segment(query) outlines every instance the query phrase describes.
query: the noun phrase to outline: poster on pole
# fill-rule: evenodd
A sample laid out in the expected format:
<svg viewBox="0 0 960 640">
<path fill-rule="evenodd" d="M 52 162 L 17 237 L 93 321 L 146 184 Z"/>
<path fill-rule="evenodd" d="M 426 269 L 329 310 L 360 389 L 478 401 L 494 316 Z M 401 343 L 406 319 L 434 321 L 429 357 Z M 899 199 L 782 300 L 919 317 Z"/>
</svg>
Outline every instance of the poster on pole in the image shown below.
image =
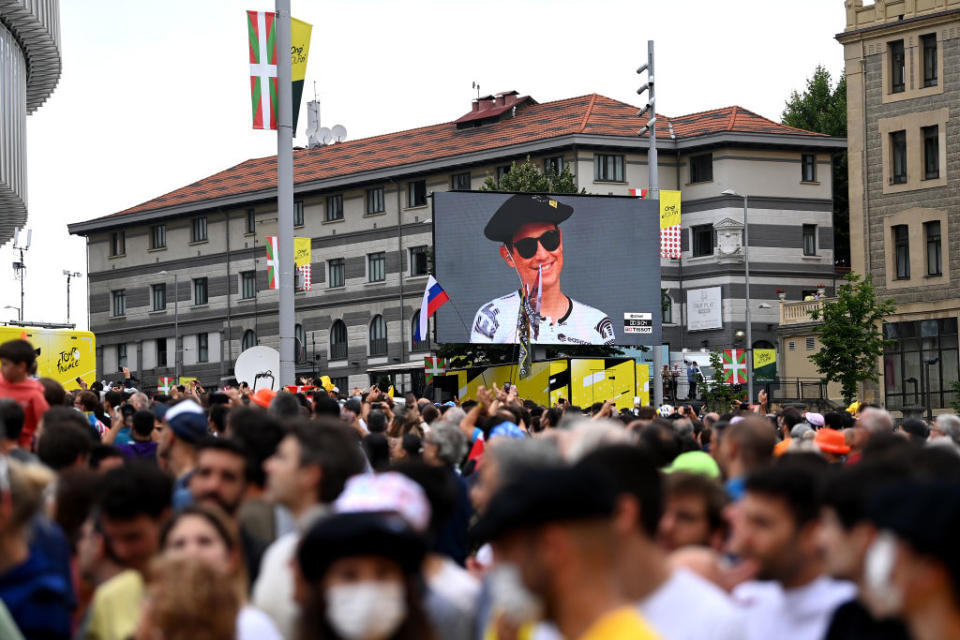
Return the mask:
<svg viewBox="0 0 960 640">
<path fill-rule="evenodd" d="M 705 330 L 722 328 L 723 324 L 722 315 L 722 288 L 718 286 L 700 289 L 692 289 L 687 291 L 687 326 L 689 331 Z"/>
<path fill-rule="evenodd" d="M 776 366 L 777 362 L 776 353 L 776 349 L 753 349 L 753 373 L 754 381 L 760 383 L 766 383 L 773 382 L 776 378 Z"/>
</svg>

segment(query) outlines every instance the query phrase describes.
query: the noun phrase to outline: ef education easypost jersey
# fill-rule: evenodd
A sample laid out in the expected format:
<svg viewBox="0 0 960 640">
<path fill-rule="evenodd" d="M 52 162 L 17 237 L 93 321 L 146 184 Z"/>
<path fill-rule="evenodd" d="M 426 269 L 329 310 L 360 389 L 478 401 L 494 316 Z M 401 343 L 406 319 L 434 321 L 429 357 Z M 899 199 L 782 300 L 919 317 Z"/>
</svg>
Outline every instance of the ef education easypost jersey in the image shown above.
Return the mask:
<svg viewBox="0 0 960 640">
<path fill-rule="evenodd" d="M 532 342 L 541 344 L 615 345 L 616 338 L 612 321 L 606 314 L 597 309 L 568 298 L 571 304 L 568 313 L 557 322 L 547 317 L 541 320 L 538 338 Z M 517 319 L 520 303 L 520 292 L 515 292 L 489 302 L 478 310 L 473 320 L 470 343 L 489 343 L 512 344 L 517 342 Z"/>
</svg>

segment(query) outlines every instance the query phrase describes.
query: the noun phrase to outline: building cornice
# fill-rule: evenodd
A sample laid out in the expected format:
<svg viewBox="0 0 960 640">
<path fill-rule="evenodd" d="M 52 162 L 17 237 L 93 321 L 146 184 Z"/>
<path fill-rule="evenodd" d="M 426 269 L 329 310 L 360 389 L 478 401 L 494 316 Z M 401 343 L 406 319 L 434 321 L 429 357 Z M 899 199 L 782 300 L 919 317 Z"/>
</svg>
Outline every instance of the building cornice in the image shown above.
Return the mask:
<svg viewBox="0 0 960 640">
<path fill-rule="evenodd" d="M 893 32 L 912 29 L 926 22 L 936 23 L 947 22 L 960 15 L 960 8 L 921 15 L 894 21 L 882 22 L 857 29 L 842 32 L 835 35 L 835 39 L 842 44 L 853 42 L 876 33 L 886 31 Z"/>
<path fill-rule="evenodd" d="M 26 101 L 27 113 L 31 114 L 49 98 L 59 81 L 62 68 L 60 45 L 60 31 L 59 0 L 0 0 L 0 21 L 11 31 L 23 48 L 28 68 L 26 92 Z"/>
</svg>

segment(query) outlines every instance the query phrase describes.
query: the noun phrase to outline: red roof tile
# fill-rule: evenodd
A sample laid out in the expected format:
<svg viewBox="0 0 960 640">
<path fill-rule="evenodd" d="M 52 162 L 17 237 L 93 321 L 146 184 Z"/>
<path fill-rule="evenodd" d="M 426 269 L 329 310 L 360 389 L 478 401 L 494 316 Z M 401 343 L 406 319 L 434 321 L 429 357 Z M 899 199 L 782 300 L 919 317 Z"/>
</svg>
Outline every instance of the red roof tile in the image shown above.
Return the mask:
<svg viewBox="0 0 960 640">
<path fill-rule="evenodd" d="M 299 149 L 294 152 L 295 184 L 339 176 L 393 167 L 578 133 L 611 136 L 635 137 L 643 122 L 637 115 L 637 107 L 596 94 L 539 104 L 529 102 L 513 116 L 483 126 L 458 129 L 453 122 L 434 125 L 311 149 Z M 276 156 L 249 160 L 161 196 L 112 215 L 121 215 L 198 202 L 216 197 L 241 195 L 271 188 L 276 185 Z M 678 139 L 726 131 L 814 136 L 822 135 L 776 123 L 740 107 L 735 106 L 672 118 L 658 114 L 657 138 L 670 138 L 669 123 Z"/>
</svg>

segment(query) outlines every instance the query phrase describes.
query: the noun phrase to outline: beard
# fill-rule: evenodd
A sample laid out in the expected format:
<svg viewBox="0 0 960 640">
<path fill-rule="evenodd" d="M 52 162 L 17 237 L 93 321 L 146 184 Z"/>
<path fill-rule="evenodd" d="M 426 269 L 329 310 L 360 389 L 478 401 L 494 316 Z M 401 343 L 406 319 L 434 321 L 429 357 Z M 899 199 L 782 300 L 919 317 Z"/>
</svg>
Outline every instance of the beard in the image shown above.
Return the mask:
<svg viewBox="0 0 960 640">
<path fill-rule="evenodd" d="M 235 515 L 240 503 L 229 504 L 218 494 L 214 492 L 208 492 L 199 495 L 195 498 L 198 503 L 212 503 L 224 511 L 228 515 L 232 517 Z"/>
</svg>

